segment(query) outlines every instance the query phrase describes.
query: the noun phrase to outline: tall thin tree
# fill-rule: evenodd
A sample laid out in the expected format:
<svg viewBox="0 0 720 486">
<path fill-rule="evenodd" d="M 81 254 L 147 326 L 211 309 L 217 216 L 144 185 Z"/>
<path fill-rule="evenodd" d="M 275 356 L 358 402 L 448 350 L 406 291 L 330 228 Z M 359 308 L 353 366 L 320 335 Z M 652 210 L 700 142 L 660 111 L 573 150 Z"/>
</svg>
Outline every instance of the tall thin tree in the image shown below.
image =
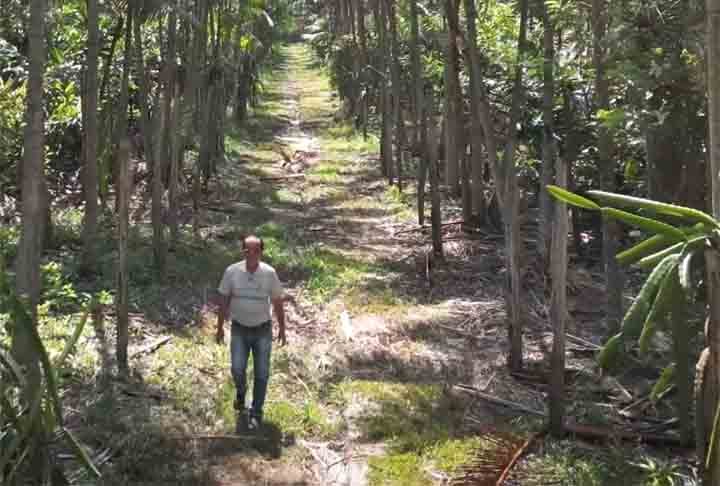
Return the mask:
<svg viewBox="0 0 720 486">
<path fill-rule="evenodd" d="M 710 180 L 712 199 L 712 211 L 715 218 L 720 218 L 720 0 L 706 0 L 707 22 L 707 45 L 708 87 L 709 143 L 708 150 L 710 157 Z M 706 251 L 707 273 L 707 287 L 710 312 L 707 328 L 707 342 L 709 349 L 709 361 L 710 371 L 706 376 L 712 377 L 712 382 L 709 386 L 711 391 L 705 395 L 712 401 L 703 407 L 707 410 L 711 410 L 717 416 L 720 406 L 718 399 L 720 395 L 720 256 L 716 249 L 710 249 Z M 708 459 L 709 464 L 704 475 L 704 484 L 715 486 L 720 484 L 720 433 L 713 434 L 715 441 L 707 446 L 715 452 Z M 706 457 L 700 457 L 701 462 L 706 465 Z M 708 435 L 714 427 L 707 427 Z M 714 425 L 718 425 L 717 417 Z"/>
<path fill-rule="evenodd" d="M 519 193 L 517 179 L 517 168 L 515 158 L 515 151 L 517 146 L 524 98 L 523 75 L 527 45 L 528 5 L 529 0 L 520 0 L 520 25 L 518 39 L 517 60 L 511 105 L 508 140 L 505 147 L 501 181 L 502 189 L 503 221 L 506 249 L 507 274 L 506 279 L 506 302 L 508 314 L 508 333 L 510 348 L 508 364 L 511 369 L 518 370 L 522 367 L 523 357 L 522 335 L 524 322 L 524 310 L 521 295 L 521 252 L 522 240 L 520 236 L 519 207 Z"/>
<path fill-rule="evenodd" d="M 86 65 L 83 87 L 83 126 L 84 130 L 83 149 L 84 168 L 83 173 L 83 191 L 85 202 L 85 210 L 82 237 L 84 246 L 83 259 L 85 268 L 91 268 L 95 263 L 95 244 L 97 237 L 98 213 L 98 115 L 97 111 L 98 99 L 98 67 L 99 45 L 99 15 L 98 0 L 87 0 L 87 23 L 88 33 L 87 42 Z"/>
<path fill-rule="evenodd" d="M 546 271 L 550 262 L 551 241 L 553 214 L 549 193 L 544 188 L 552 182 L 557 150 L 555 141 L 554 126 L 554 111 L 555 88 L 554 75 L 555 53 L 555 33 L 554 22 L 550 14 L 547 4 L 543 1 L 542 6 L 543 36 L 543 130 L 542 149 L 541 188 L 539 196 L 540 202 L 540 217 L 542 224 L 540 224 L 539 247 L 544 271 Z"/>
<path fill-rule="evenodd" d="M 617 222 L 605 218 L 603 222 L 603 259 L 606 277 L 607 300 L 606 311 L 608 330 L 609 335 L 613 335 L 619 330 L 623 314 L 622 290 L 624 282 L 622 273 L 615 256 L 618 250 L 618 242 L 617 233 L 619 229 Z M 610 104 L 609 82 L 607 76 L 607 33 L 609 13 L 607 4 L 605 0 L 592 0 L 593 49 L 593 63 L 595 70 L 595 84 L 596 110 L 609 110 Z M 610 191 L 615 190 L 614 173 L 614 162 L 612 158 L 612 134 L 606 126 L 600 123 L 598 137 L 598 166 L 600 170 L 602 189 Z"/>
<path fill-rule="evenodd" d="M 30 20 L 28 36 L 29 64 L 26 105 L 26 118 L 21 186 L 22 227 L 18 251 L 16 274 L 16 292 L 28 305 L 32 319 L 24 322 L 26 326 L 37 326 L 37 309 L 41 288 L 41 259 L 46 219 L 46 192 L 44 166 L 44 114 L 43 110 L 44 96 L 43 91 L 46 53 L 45 26 L 46 0 L 30 0 Z M 39 351 L 32 338 L 32 329 L 23 328 L 19 321 L 12 335 L 12 351 L 17 361 L 24 366 L 26 373 L 25 388 L 21 391 L 24 400 L 29 408 L 41 384 L 40 361 Z M 43 471 L 45 443 L 42 429 L 32 424 L 35 429 L 31 431 L 34 443 L 30 450 L 34 477 L 39 482 L 43 480 Z"/>
</svg>

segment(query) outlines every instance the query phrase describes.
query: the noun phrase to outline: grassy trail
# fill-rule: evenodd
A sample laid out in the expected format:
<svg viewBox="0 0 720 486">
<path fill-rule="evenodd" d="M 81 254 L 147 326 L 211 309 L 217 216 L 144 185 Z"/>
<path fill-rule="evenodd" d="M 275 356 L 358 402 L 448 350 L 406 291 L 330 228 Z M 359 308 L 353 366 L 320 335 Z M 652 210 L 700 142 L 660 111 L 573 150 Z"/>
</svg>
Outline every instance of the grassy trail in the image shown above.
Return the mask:
<svg viewBox="0 0 720 486">
<path fill-rule="evenodd" d="M 304 45 L 292 45 L 283 51 L 283 61 L 268 84 L 260 110 L 246 128 L 233 135 L 233 158 L 214 193 L 223 195 L 216 205 L 239 200 L 226 224 L 234 236 L 252 228 L 266 239 L 266 259 L 278 269 L 290 292 L 298 297 L 299 307 L 289 309 L 289 347 L 275 352 L 266 420 L 282 439 L 302 447 L 284 448 L 281 456 L 262 466 L 275 474 L 279 463 L 294 476 L 305 470 L 307 484 L 430 484 L 464 460 L 478 441 L 459 433 L 463 411 L 443 387 L 449 376 L 467 375 L 465 342 L 447 345 L 443 336 L 433 335 L 432 323 L 455 319 L 448 305 L 426 302 L 424 283 L 417 278 L 413 256 L 423 247 L 416 236 L 395 236 L 395 228 L 413 217 L 407 196 L 388 190 L 377 169 L 377 140 L 364 140 L 347 126 L 332 122 L 338 105 L 323 75 Z M 250 460 L 243 450 L 219 468 L 232 476 L 238 464 Z"/>
</svg>

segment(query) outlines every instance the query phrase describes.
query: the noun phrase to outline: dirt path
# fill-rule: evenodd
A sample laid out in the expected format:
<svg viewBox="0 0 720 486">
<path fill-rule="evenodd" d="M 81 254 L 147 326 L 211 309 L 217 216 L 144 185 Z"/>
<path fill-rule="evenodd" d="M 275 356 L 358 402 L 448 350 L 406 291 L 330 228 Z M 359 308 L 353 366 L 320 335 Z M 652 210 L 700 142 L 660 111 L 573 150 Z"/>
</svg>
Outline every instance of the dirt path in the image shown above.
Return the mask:
<svg viewBox="0 0 720 486">
<path fill-rule="evenodd" d="M 246 225 L 248 220 L 259 223 L 261 233 L 270 226 L 278 234 L 291 235 L 293 245 L 310 249 L 333 269 L 324 277 L 337 279 L 323 295 L 323 282 L 313 271 L 293 273 L 271 249 L 269 256 L 288 283 L 288 291 L 298 297 L 298 306 L 291 306 L 288 319 L 290 349 L 280 358 L 301 364 L 284 376 L 316 397 L 336 432 L 322 434 L 302 433 L 297 442 L 305 452 L 288 460 L 284 451 L 281 458 L 262 459 L 242 453 L 228 455 L 214 469 L 223 484 L 289 484 L 368 485 L 369 463 L 378 458 L 377 470 L 389 467 L 383 475 L 403 474 L 403 468 L 420 466 L 402 464 L 395 470 L 394 456 L 424 457 L 423 451 L 455 436 L 467 411 L 448 391 L 452 382 L 476 383 L 492 391 L 495 374 L 502 373 L 503 353 L 499 331 L 503 312 L 497 282 L 465 281 L 453 263 L 468 255 L 452 253 L 467 248 L 448 243 L 448 264 L 436 271 L 432 289 L 417 271 L 427 236 L 418 231 L 402 231 L 412 227 L 411 196 L 389 191 L 379 174 L 376 147 L 344 132 L 332 122 L 337 103 L 304 45 L 287 47 L 277 84 L 270 84 L 266 96 L 273 113 L 251 136 L 265 144 L 265 158 L 258 156 L 257 144 L 252 152 L 240 150 L 238 158 L 227 165 L 225 177 L 241 178 L 248 189 L 228 222 Z M 431 472 L 413 471 L 408 474 L 426 484 L 429 477 L 444 477 L 429 454 L 423 466 Z M 501 264 L 494 256 L 482 261 L 486 271 Z M 479 349 L 485 358 L 480 367 L 474 365 Z M 267 197 L 267 184 L 271 184 L 272 202 Z M 271 384 L 269 417 L 273 417 Z M 469 331 L 479 337 L 468 340 Z"/>
</svg>

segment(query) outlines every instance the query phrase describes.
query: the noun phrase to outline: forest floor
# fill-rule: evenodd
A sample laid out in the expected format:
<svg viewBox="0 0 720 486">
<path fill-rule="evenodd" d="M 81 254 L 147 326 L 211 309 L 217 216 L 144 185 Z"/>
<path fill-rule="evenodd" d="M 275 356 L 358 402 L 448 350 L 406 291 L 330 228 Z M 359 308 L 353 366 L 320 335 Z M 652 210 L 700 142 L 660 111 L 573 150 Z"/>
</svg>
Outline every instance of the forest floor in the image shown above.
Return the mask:
<svg viewBox="0 0 720 486">
<path fill-rule="evenodd" d="M 81 435 L 105 475 L 98 483 L 79 470 L 73 478 L 84 484 L 269 485 L 440 485 L 464 475 L 466 484 L 491 484 L 518 446 L 543 428 L 544 418 L 479 399 L 468 387 L 544 414 L 547 386 L 540 377 L 551 341 L 543 284 L 531 271 L 525 276 L 530 320 L 525 338 L 526 377 L 510 375 L 505 364 L 506 342 L 501 234 L 486 231 L 466 234 L 456 224 L 444 227 L 445 262 L 434 264 L 431 285 L 424 273 L 424 256 L 429 244 L 429 232 L 416 226 L 414 187 L 390 188 L 379 172 L 377 139 L 366 140 L 333 117 L 340 106 L 321 68 L 306 45 L 294 44 L 281 49 L 272 75 L 267 76 L 259 106 L 240 127 L 230 130 L 226 158 L 203 201 L 197 235 L 190 234 L 190 217 L 162 278 L 152 269 L 147 227 L 149 206 L 139 197 L 133 218 L 139 223 L 131 241 L 131 377 L 122 381 L 103 371 L 112 370 L 113 315 L 88 327 L 69 365 L 64 400 L 69 412 L 67 424 Z M 274 349 L 264 429 L 256 435 L 236 434 L 228 348 L 214 343 L 213 294 L 225 266 L 240 258 L 240 237 L 254 231 L 265 239 L 265 260 L 276 268 L 295 302 L 287 305 L 288 346 Z M 664 484 L 666 478 L 691 485 L 685 450 L 653 450 L 637 443 L 593 443 L 541 436 L 533 441 L 505 484 L 544 485 Z M 568 345 L 568 413 L 579 422 L 605 427 L 622 424 L 610 412 L 646 396 L 655 376 L 625 380 L 599 376 L 593 359 L 602 335 L 602 286 L 591 270 L 571 270 L 571 339 Z M 42 329 L 54 354 L 60 350 L 69 323 L 58 321 Z M 662 402 L 640 407 L 656 427 L 668 413 Z M 444 221 L 458 220 L 458 201 L 447 200 Z M 488 475 L 485 482 L 469 482 L 472 473 Z M 112 271 L 102 273 L 107 288 L 112 288 Z"/>
</svg>

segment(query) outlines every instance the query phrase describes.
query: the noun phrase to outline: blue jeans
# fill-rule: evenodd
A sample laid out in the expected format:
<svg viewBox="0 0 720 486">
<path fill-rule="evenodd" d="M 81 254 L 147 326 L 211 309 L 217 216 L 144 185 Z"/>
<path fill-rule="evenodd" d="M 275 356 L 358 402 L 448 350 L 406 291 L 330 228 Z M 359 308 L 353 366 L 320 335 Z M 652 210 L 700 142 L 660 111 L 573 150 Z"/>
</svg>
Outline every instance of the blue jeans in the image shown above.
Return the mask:
<svg viewBox="0 0 720 486">
<path fill-rule="evenodd" d="M 233 321 L 231 332 L 231 369 L 236 388 L 236 394 L 237 406 L 240 410 L 244 409 L 247 384 L 246 373 L 248 361 L 251 351 L 253 356 L 254 377 L 252 406 L 249 415 L 262 419 L 263 408 L 265 400 L 269 378 L 271 350 L 272 346 L 272 331 L 270 321 L 255 328 L 242 326 Z"/>
</svg>

